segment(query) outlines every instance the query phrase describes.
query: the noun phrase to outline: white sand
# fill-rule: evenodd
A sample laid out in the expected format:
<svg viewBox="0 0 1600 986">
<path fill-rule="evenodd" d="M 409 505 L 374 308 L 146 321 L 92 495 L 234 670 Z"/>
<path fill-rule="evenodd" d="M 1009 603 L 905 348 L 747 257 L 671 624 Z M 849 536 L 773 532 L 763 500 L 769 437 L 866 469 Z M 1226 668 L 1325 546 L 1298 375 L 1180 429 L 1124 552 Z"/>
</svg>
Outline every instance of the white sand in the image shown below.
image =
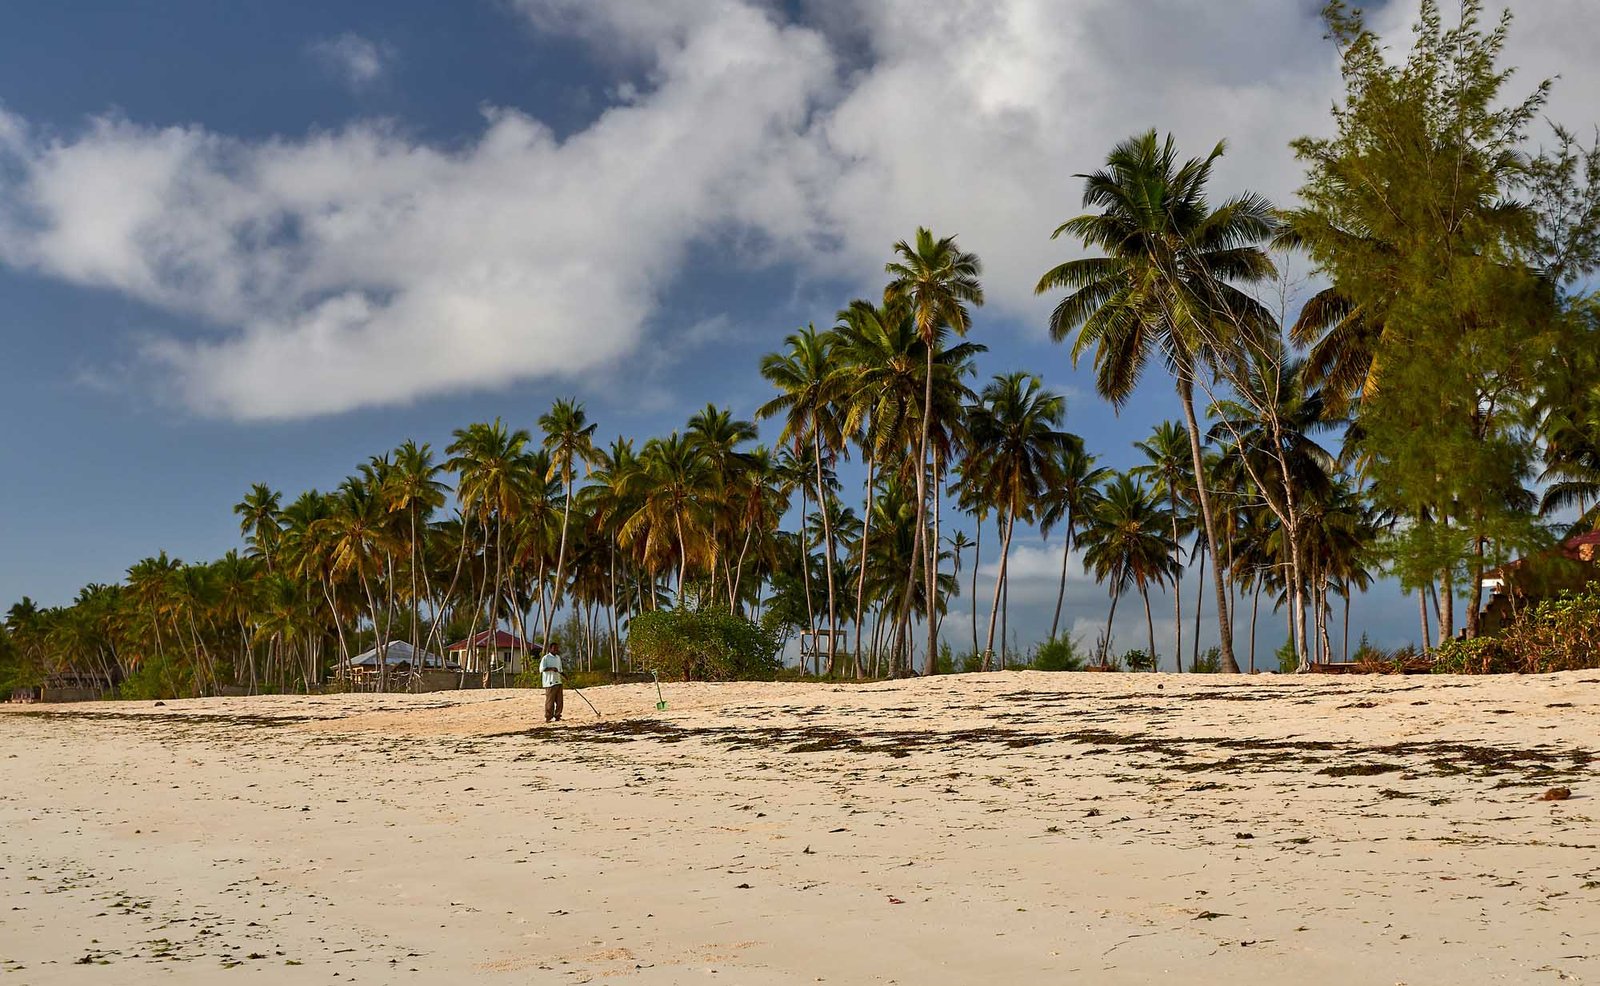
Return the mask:
<svg viewBox="0 0 1600 986">
<path fill-rule="evenodd" d="M 994 674 L 885 685 L 666 685 L 669 711 L 657 714 L 649 685 L 589 690 L 605 722 L 569 693 L 565 724 L 544 728 L 538 692 L 232 699 L 5 708 L 0 714 L 0 983 L 433 982 L 810 983 L 1520 983 L 1600 981 L 1600 854 L 1591 753 L 1600 753 L 1600 673 L 1527 678 L 1237 679 L 1198 676 Z M 1573 789 L 1569 801 L 1536 800 L 1557 783 Z"/>
</svg>

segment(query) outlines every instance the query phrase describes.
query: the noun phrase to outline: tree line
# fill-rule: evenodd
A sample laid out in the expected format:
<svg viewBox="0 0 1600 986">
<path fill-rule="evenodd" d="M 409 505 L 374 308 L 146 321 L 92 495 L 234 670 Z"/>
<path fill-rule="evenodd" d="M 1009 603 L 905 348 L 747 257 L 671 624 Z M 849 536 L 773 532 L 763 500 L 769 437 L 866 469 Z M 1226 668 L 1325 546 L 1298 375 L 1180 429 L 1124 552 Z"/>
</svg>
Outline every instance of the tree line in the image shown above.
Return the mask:
<svg viewBox="0 0 1600 986">
<path fill-rule="evenodd" d="M 1511 15 L 1486 26 L 1474 1 L 1452 25 L 1427 1 L 1408 56 L 1396 62 L 1356 12 L 1335 1 L 1324 12 L 1347 85 L 1329 136 L 1292 144 L 1306 171 L 1296 204 L 1281 209 L 1249 190 L 1216 197 L 1212 177 L 1225 145 L 1192 159 L 1152 129 L 1119 143 L 1084 181 L 1083 212 L 1054 231 L 1075 255 L 1040 275 L 1037 293 L 1056 299 L 1048 331 L 1093 367 L 1096 393 L 1120 409 L 1152 372 L 1172 378 L 1179 413 L 1136 444 L 1144 464 L 1113 472 L 1066 427 L 1066 401 L 1025 371 L 977 379 L 982 345 L 967 338 L 984 298 L 980 258 L 924 227 L 891 248 L 882 296 L 851 301 L 822 328 L 805 326 L 759 364 L 775 395 L 746 419 L 710 404 L 669 435 L 601 444 L 581 403 L 558 399 L 531 431 L 496 420 L 459 428 L 443 450 L 410 441 L 365 463 L 333 491 L 286 496 L 259 484 L 234 506 L 245 546 L 212 563 L 186 564 L 161 553 L 133 564 L 119 584 L 86 586 L 71 605 L 44 609 L 26 598 L 8 611 L 0 656 L 14 679 L 67 670 L 158 680 L 170 692 L 305 688 L 342 673 L 352 652 L 401 640 L 436 653 L 448 640 L 496 627 L 547 647 L 556 638 L 587 667 L 625 668 L 629 619 L 660 608 L 727 610 L 785 635 L 811 631 L 820 675 L 870 677 L 939 672 L 941 651 L 961 639 L 960 667 L 1006 666 L 1008 567 L 1018 525 L 1060 540 L 1065 551 L 1050 637 L 1057 639 L 1071 559 L 1109 590 L 1107 623 L 1091 654 L 1109 663 L 1117 605 L 1135 592 L 1143 602 L 1148 662 L 1159 659 L 1149 592 L 1172 585 L 1175 666 L 1199 661 L 1202 610 L 1210 608 L 1222 671 L 1253 667 L 1261 598 L 1283 619 L 1295 665 L 1338 658 L 1330 626 L 1380 574 L 1417 596 L 1421 649 L 1477 631 L 1484 573 L 1570 529 L 1600 529 L 1600 305 L 1586 287 L 1600 258 L 1600 151 L 1556 126 L 1548 148 L 1533 140 L 1551 85 L 1512 101 L 1502 57 Z M 1310 264 L 1317 289 L 1302 300 L 1286 266 L 1297 255 Z M 1189 567 L 1205 573 L 1187 620 L 1177 580 Z M 993 596 L 977 599 L 979 561 L 995 564 Z M 859 461 L 862 486 L 846 491 L 837 467 Z M 757 444 L 759 420 L 778 428 L 773 445 Z M 1247 603 L 1249 653 L 1234 647 Z"/>
</svg>

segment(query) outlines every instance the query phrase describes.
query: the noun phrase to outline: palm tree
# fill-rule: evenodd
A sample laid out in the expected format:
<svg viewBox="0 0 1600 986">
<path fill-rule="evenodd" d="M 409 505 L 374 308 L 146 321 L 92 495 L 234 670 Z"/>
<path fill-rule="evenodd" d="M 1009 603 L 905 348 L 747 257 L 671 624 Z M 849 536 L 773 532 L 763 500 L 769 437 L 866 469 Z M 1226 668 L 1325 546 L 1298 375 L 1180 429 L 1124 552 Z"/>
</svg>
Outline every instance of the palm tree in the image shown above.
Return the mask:
<svg viewBox="0 0 1600 986">
<path fill-rule="evenodd" d="M 434 462 L 431 446 L 408 440 L 395 451 L 393 469 L 383 493 L 387 507 L 392 513 L 403 513 L 407 521 L 408 572 L 410 581 L 411 644 L 415 650 L 424 646 L 420 636 L 420 613 L 421 599 L 432 595 L 428 580 L 428 569 L 424 562 L 425 548 L 424 541 L 431 515 L 445 504 L 447 488 L 438 478 L 444 468 Z M 422 583 L 420 596 L 418 581 L 420 576 Z"/>
<path fill-rule="evenodd" d="M 1144 601 L 1153 671 L 1158 667 L 1148 589 L 1151 584 L 1161 585 L 1177 571 L 1176 555 L 1179 547 L 1167 532 L 1168 520 L 1149 490 L 1128 474 L 1119 474 L 1106 487 L 1081 538 L 1085 548 L 1084 562 L 1099 582 L 1109 582 L 1111 587 L 1111 606 L 1104 647 L 1109 649 L 1114 615 L 1119 596 L 1130 584 L 1138 586 Z M 1101 655 L 1102 663 L 1106 662 L 1107 654 L 1104 648 Z"/>
<path fill-rule="evenodd" d="M 258 482 L 233 509 L 240 518 L 240 533 L 247 538 L 255 555 L 263 559 L 269 572 L 273 569 L 273 554 L 281 534 L 280 516 L 281 512 L 281 494 Z"/>
<path fill-rule="evenodd" d="M 1232 285 L 1266 280 L 1275 270 L 1261 246 L 1275 230 L 1272 208 L 1263 197 L 1246 192 L 1213 209 L 1206 198 L 1206 186 L 1225 145 L 1219 143 L 1209 156 L 1180 163 L 1174 139 L 1159 140 L 1154 129 L 1116 145 L 1103 169 L 1086 177 L 1084 207 L 1099 209 L 1063 223 L 1052 236 L 1070 235 L 1103 254 L 1061 263 L 1042 275 L 1035 292 L 1069 291 L 1052 313 L 1049 330 L 1057 342 L 1079 329 L 1072 353 L 1074 364 L 1088 350 L 1095 350 L 1096 390 L 1119 408 L 1128 401 L 1152 352 L 1158 352 L 1174 374 L 1192 444 L 1191 459 L 1206 540 L 1211 549 L 1223 670 L 1237 674 L 1226 582 L 1219 553 L 1211 497 L 1203 481 L 1202 442 L 1193 402 L 1196 378 L 1235 337 L 1270 321 L 1264 307 Z"/>
<path fill-rule="evenodd" d="M 705 502 L 717 479 L 707 459 L 685 438 L 675 432 L 666 438 L 650 439 L 640 453 L 640 471 L 634 474 L 640 488 L 640 506 L 619 530 L 624 540 L 640 542 L 646 562 L 653 569 L 664 557 L 676 558 L 678 568 L 676 594 L 681 606 L 686 573 L 691 563 L 704 561 L 710 553 L 711 513 Z"/>
<path fill-rule="evenodd" d="M 583 405 L 573 400 L 556 400 L 549 412 L 539 418 L 539 424 L 545 435 L 543 447 L 550 457 L 549 470 L 545 476 L 547 480 L 559 477 L 564 489 L 561 531 L 554 575 L 554 590 L 551 605 L 551 618 L 545 621 L 542 649 L 548 651 L 554 614 L 561 603 L 562 590 L 564 586 L 567 537 L 574 492 L 575 466 L 580 460 L 587 469 L 598 456 L 592 438 L 598 424 L 588 422 Z"/>
<path fill-rule="evenodd" d="M 818 333 L 812 325 L 786 337 L 787 352 L 763 357 L 760 373 L 781 392 L 757 411 L 757 417 L 765 419 L 782 415 L 785 422 L 779 439 L 799 449 L 808 442 L 811 446 L 818 500 L 825 518 L 827 491 L 824 475 L 825 450 L 831 453 L 843 446 L 842 422 L 838 404 L 841 393 L 842 376 L 834 368 L 833 353 L 838 341 L 834 333 Z M 837 613 L 832 530 L 824 523 L 829 620 L 828 669 L 830 675 L 836 657 Z"/>
<path fill-rule="evenodd" d="M 1039 528 L 1046 538 L 1059 525 L 1063 531 L 1064 545 L 1061 575 L 1050 635 L 1052 640 L 1058 639 L 1060 619 L 1063 605 L 1070 556 L 1080 531 L 1100 497 L 1100 487 L 1112 477 L 1113 469 L 1095 466 L 1098 457 L 1086 453 L 1081 437 L 1072 436 L 1073 440 L 1062 449 L 1054 468 L 1054 482 L 1039 499 Z"/>
<path fill-rule="evenodd" d="M 485 576 L 481 598 L 488 600 L 488 628 L 491 633 L 499 629 L 499 605 L 505 580 L 504 535 L 509 522 L 515 517 L 526 496 L 532 477 L 532 455 L 528 448 L 532 436 L 524 429 L 509 430 L 497 417 L 493 424 L 475 423 L 453 433 L 454 442 L 445 450 L 453 457 L 445 465 L 458 476 L 456 491 L 465 517 L 469 515 L 477 521 L 487 547 L 492 533 L 494 556 L 492 571 L 485 560 Z M 483 683 L 488 685 L 491 663 L 483 661 Z M 475 607 L 474 624 L 469 629 L 468 640 L 477 633 Z M 469 542 L 463 537 L 463 550 Z"/>
<path fill-rule="evenodd" d="M 1148 439 L 1135 443 L 1135 447 L 1146 456 L 1148 463 L 1131 470 L 1132 474 L 1152 481 L 1155 495 L 1167 497 L 1172 526 L 1172 541 L 1177 544 L 1180 536 L 1180 491 L 1187 487 L 1192 477 L 1192 452 L 1189 435 L 1182 425 L 1173 421 L 1163 421 L 1157 425 Z M 1174 585 L 1175 629 L 1175 667 L 1177 672 L 1182 673 L 1182 599 L 1181 568 Z"/>
<path fill-rule="evenodd" d="M 887 263 L 884 270 L 893 278 L 885 291 L 885 300 L 909 309 L 925 349 L 924 413 L 918 454 L 916 535 L 920 546 L 923 537 L 930 452 L 929 435 L 934 400 L 934 359 L 946 329 L 964 337 L 971 325 L 968 305 L 980 306 L 985 302 L 980 281 L 981 263 L 976 255 L 959 250 L 954 237 L 936 239 L 928 228 L 919 227 L 912 242 L 900 241 L 893 247 L 898 260 Z M 937 673 L 937 627 L 931 619 L 924 673 Z M 914 550 L 907 582 L 914 582 L 920 554 L 937 555 L 937 545 L 924 545 Z M 935 587 L 936 566 L 928 565 L 926 581 L 931 598 Z M 933 477 L 933 487 L 937 497 L 941 477 Z"/>
<path fill-rule="evenodd" d="M 1064 451 L 1073 444 L 1072 437 L 1059 429 L 1066 414 L 1065 399 L 1044 389 L 1038 377 L 1019 372 L 997 377 L 983 390 L 979 403 L 968 412 L 973 450 L 969 460 L 979 464 L 974 477 L 983 499 L 1000 513 L 1004 531 L 994 600 L 983 661 L 987 671 L 1002 593 L 1005 587 L 1009 549 L 1017 520 L 1029 518 L 1046 490 L 1056 483 L 1054 470 Z"/>
</svg>

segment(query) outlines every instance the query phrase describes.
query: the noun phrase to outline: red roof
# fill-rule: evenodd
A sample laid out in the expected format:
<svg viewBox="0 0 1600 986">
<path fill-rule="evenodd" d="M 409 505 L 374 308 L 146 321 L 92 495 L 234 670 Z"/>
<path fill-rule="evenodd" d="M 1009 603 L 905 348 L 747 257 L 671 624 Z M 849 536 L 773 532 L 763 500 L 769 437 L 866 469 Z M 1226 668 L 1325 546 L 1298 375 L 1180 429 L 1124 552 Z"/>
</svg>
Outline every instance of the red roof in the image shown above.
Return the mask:
<svg viewBox="0 0 1600 986">
<path fill-rule="evenodd" d="M 493 633 L 493 650 L 522 648 L 531 651 L 541 650 L 537 644 L 521 641 L 514 635 L 502 630 L 491 631 L 486 629 L 468 640 L 464 639 L 448 645 L 446 651 L 464 651 L 470 649 L 483 649 L 491 647 L 490 640 Z"/>
</svg>

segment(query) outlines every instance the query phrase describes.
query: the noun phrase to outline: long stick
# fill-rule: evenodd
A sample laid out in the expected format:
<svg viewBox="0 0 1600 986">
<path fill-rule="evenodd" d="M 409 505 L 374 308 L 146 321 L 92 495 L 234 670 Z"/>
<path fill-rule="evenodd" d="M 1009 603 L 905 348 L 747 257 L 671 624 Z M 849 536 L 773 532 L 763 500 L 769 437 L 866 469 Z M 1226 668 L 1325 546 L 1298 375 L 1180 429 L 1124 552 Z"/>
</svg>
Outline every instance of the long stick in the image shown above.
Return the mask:
<svg viewBox="0 0 1600 986">
<path fill-rule="evenodd" d="M 587 704 L 598 718 L 603 718 L 593 704 L 583 694 L 581 690 L 575 686 L 571 686 L 574 693 Z"/>
</svg>

